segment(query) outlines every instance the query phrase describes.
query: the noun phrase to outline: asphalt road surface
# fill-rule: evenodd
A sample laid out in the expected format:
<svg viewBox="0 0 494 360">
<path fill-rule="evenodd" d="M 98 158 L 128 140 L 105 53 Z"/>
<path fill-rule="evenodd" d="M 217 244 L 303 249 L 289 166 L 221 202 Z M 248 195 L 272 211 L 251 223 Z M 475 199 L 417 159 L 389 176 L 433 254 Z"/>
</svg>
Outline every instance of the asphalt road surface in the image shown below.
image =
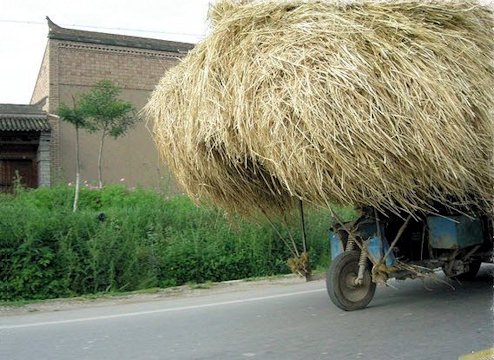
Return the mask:
<svg viewBox="0 0 494 360">
<path fill-rule="evenodd" d="M 4 311 L 0 317 L 0 360 L 31 359 L 35 360 L 84 359 L 118 360 L 177 359 L 305 359 L 457 359 L 461 355 L 492 347 L 494 340 L 492 267 L 483 267 L 477 281 L 454 284 L 455 290 L 442 283 L 413 280 L 391 283 L 398 288 L 378 287 L 375 297 L 367 309 L 353 312 L 341 311 L 329 302 L 323 279 L 307 283 L 299 280 L 252 283 L 236 283 L 207 290 L 196 290 L 189 294 L 161 297 L 152 297 L 123 302 L 101 301 L 89 306 L 85 304 L 63 309 L 12 314 Z"/>
</svg>

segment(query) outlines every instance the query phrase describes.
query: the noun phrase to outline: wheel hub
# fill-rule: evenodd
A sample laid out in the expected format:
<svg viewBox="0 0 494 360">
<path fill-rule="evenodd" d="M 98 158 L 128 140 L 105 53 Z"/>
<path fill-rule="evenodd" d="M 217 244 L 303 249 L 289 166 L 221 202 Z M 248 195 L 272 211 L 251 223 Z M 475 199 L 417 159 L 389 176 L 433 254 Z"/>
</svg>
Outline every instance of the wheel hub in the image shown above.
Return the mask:
<svg viewBox="0 0 494 360">
<path fill-rule="evenodd" d="M 367 293 L 370 282 L 370 278 L 368 274 L 364 275 L 364 278 L 359 281 L 357 273 L 358 273 L 358 266 L 348 264 L 341 274 L 341 290 L 345 297 L 352 301 L 359 301 L 365 297 Z"/>
</svg>

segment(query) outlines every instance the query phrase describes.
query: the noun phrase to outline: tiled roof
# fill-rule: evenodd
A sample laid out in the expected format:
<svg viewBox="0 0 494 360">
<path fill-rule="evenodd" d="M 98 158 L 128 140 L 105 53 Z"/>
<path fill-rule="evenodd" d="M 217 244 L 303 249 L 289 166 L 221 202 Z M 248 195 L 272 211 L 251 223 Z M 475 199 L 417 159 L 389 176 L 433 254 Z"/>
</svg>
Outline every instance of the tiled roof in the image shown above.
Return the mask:
<svg viewBox="0 0 494 360">
<path fill-rule="evenodd" d="M 46 132 L 51 130 L 47 117 L 47 113 L 41 110 L 39 106 L 33 105 L 3 104 L 0 104 L 0 131 L 29 131 Z"/>
<path fill-rule="evenodd" d="M 175 53 L 186 53 L 194 47 L 194 44 L 177 42 L 155 39 L 145 38 L 130 36 L 97 32 L 79 30 L 62 28 L 54 23 L 47 17 L 49 29 L 48 38 L 53 39 L 105 45 L 129 47 L 134 48 L 152 50 L 165 51 Z"/>
</svg>

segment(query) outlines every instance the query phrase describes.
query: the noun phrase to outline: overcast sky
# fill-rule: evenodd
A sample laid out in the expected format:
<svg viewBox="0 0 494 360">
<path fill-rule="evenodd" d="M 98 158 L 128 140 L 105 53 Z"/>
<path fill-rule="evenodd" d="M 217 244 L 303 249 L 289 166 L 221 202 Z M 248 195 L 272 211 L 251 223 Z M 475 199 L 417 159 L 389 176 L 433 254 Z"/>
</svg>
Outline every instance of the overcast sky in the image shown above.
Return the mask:
<svg viewBox="0 0 494 360">
<path fill-rule="evenodd" d="M 110 0 L 85 0 L 81 1 L 59 0 L 0 0 L 0 103 L 9 103 L 28 104 L 30 100 L 41 63 L 47 41 L 48 27 L 45 19 L 48 15 L 55 23 L 63 27 L 102 32 L 114 33 L 195 43 L 204 37 L 207 31 L 207 24 L 206 20 L 209 3 L 213 0 L 140 0 L 136 1 Z"/>
<path fill-rule="evenodd" d="M 49 16 L 55 23 L 63 27 L 102 32 L 114 33 L 195 43 L 204 37 L 207 31 L 207 13 L 211 0 L 84 0 L 80 1 L 60 0 L 0 0 L 0 103 L 29 103 L 47 42 L 48 27 L 45 17 Z M 493 5 L 494 0 L 480 0 L 481 3 Z"/>
</svg>

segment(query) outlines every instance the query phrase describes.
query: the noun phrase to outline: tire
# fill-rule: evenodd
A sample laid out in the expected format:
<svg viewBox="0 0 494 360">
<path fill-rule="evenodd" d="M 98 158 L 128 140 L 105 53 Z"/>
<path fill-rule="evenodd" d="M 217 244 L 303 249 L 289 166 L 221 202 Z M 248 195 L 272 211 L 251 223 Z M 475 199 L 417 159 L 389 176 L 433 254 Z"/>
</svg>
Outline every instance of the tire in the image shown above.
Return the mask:
<svg viewBox="0 0 494 360">
<path fill-rule="evenodd" d="M 333 259 L 327 273 L 326 280 L 326 285 L 328 294 L 332 302 L 338 307 L 343 310 L 348 311 L 356 310 L 365 308 L 371 301 L 375 293 L 376 285 L 372 280 L 369 264 L 367 265 L 362 285 L 354 285 L 353 280 L 357 278 L 359 266 L 358 264 L 360 255 L 359 251 L 345 251 Z"/>
<path fill-rule="evenodd" d="M 474 280 L 476 276 L 479 271 L 481 265 L 481 261 L 477 260 L 474 261 L 469 263 L 469 269 L 467 272 L 454 276 L 450 277 L 453 279 L 456 279 L 460 281 L 469 281 Z"/>
</svg>

